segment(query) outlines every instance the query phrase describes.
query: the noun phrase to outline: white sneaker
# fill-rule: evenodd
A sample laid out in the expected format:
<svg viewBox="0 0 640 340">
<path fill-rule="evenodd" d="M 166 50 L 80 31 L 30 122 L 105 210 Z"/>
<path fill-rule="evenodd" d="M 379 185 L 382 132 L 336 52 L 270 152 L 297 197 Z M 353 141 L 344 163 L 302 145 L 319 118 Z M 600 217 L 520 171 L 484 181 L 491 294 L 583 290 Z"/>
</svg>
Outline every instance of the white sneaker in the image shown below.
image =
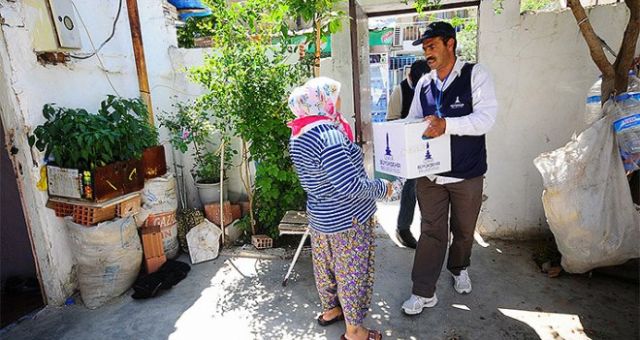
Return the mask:
<svg viewBox="0 0 640 340">
<path fill-rule="evenodd" d="M 457 275 L 452 275 L 454 279 L 454 289 L 460 294 L 467 293 L 467 294 L 471 292 L 472 290 L 471 280 L 470 279 L 467 270 L 465 269 L 466 270 L 461 270 L 460 274 L 456 276 Z"/>
<path fill-rule="evenodd" d="M 403 303 L 402 308 L 403 312 L 408 315 L 415 315 L 420 314 L 425 307 L 428 308 L 434 307 L 438 302 L 436 294 L 434 293 L 433 297 L 429 298 L 425 298 L 417 295 L 412 294 L 410 298 Z"/>
</svg>

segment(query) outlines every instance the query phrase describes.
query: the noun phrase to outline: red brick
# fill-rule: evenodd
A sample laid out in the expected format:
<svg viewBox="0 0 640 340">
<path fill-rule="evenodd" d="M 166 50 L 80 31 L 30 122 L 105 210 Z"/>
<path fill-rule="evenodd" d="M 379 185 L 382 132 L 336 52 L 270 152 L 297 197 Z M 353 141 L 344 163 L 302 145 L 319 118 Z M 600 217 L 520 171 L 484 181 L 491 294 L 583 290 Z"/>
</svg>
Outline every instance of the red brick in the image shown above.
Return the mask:
<svg viewBox="0 0 640 340">
<path fill-rule="evenodd" d="M 160 257 L 146 258 L 145 259 L 145 265 L 146 269 L 149 274 L 157 271 L 166 261 L 166 257 L 164 255 Z"/>
<path fill-rule="evenodd" d="M 231 207 L 231 211 L 233 220 L 236 220 L 242 217 L 242 213 L 241 206 L 238 204 L 232 204 Z"/>
<path fill-rule="evenodd" d="M 152 258 L 157 257 L 164 256 L 162 233 L 159 226 L 152 227 L 146 227 L 141 229 L 142 233 L 142 241 L 143 251 L 146 258 Z"/>
<path fill-rule="evenodd" d="M 211 203 L 204 206 L 205 213 L 205 217 L 211 222 L 219 226 L 221 225 L 220 220 L 221 222 L 220 215 L 220 203 Z M 224 226 L 229 225 L 233 220 L 233 216 L 230 202 L 224 202 L 223 210 L 224 216 Z"/>
<path fill-rule="evenodd" d="M 152 273 L 159 269 L 166 261 L 166 257 L 164 253 L 162 234 L 159 226 L 148 227 L 142 228 L 142 243 L 145 260 L 145 266 L 148 273 Z"/>
<path fill-rule="evenodd" d="M 249 214 L 250 208 L 249 203 L 248 201 L 244 201 L 242 202 L 238 202 L 239 206 L 240 205 L 242 213 L 242 216 L 245 216 Z"/>
</svg>

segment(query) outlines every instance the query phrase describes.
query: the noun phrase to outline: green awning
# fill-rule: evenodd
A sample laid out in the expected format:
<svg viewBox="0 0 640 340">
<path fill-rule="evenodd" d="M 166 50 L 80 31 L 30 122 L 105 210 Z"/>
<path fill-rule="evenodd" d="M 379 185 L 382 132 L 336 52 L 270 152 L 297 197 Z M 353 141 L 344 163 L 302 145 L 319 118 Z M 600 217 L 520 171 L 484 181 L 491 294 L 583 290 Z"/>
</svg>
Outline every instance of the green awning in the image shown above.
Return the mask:
<svg viewBox="0 0 640 340">
<path fill-rule="evenodd" d="M 386 28 L 378 30 L 369 30 L 369 45 L 371 46 L 392 45 L 393 39 L 393 28 Z"/>
</svg>

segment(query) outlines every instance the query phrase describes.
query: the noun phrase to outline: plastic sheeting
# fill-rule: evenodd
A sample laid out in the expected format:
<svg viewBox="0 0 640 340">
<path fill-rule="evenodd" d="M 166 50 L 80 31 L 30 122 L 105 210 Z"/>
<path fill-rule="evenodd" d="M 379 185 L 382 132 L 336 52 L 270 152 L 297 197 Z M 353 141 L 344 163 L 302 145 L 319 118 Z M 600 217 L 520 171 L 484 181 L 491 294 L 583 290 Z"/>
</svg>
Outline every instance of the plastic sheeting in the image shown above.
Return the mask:
<svg viewBox="0 0 640 340">
<path fill-rule="evenodd" d="M 568 273 L 583 273 L 598 267 L 609 266 L 621 264 L 632 258 L 640 257 L 640 214 L 636 209 L 631 199 L 631 195 L 612 128 L 613 116 L 606 113 L 605 117 L 596 122 L 560 149 L 542 154 L 533 161 L 543 178 L 544 190 L 542 199 L 546 216 L 562 257 L 561 265 Z"/>
</svg>

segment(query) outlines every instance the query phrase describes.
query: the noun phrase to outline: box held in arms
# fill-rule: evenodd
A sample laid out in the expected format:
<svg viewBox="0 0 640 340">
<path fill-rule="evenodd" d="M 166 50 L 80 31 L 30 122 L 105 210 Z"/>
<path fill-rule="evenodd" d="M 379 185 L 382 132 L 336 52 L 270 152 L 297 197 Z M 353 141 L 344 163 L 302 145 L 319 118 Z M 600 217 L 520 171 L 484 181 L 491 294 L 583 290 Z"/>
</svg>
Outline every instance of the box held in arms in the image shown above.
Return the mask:
<svg viewBox="0 0 640 340">
<path fill-rule="evenodd" d="M 123 162 L 117 162 L 96 168 L 91 171 L 77 169 L 63 168 L 51 165 L 47 165 L 47 172 L 48 192 L 50 196 L 61 197 L 97 202 L 102 202 L 111 199 L 136 191 L 142 190 L 144 183 L 144 174 L 141 160 L 134 160 Z"/>
<path fill-rule="evenodd" d="M 451 156 L 450 135 L 445 135 L 430 139 L 421 139 L 427 125 L 423 120 L 413 120 L 407 121 L 401 120 L 389 122 L 373 123 L 373 130 L 375 166 L 376 171 L 395 176 L 410 179 L 451 171 Z"/>
</svg>

